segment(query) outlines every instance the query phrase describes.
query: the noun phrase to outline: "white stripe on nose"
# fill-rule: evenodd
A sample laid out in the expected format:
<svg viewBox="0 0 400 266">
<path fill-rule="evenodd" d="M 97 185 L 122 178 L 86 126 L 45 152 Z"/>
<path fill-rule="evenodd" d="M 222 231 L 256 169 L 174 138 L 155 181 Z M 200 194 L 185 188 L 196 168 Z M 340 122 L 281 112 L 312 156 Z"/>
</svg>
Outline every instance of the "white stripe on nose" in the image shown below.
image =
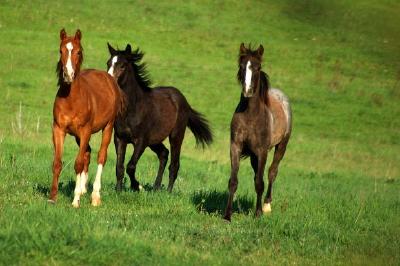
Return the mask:
<svg viewBox="0 0 400 266">
<path fill-rule="evenodd" d="M 252 77 L 252 72 L 250 68 L 251 64 L 251 63 L 252 62 L 248 61 L 246 66 L 245 83 L 245 91 L 248 92 L 250 90 Z"/>
<path fill-rule="evenodd" d="M 111 67 L 109 68 L 108 73 L 112 76 L 114 77 L 114 66 L 115 64 L 118 60 L 118 56 L 114 56 L 112 59 Z"/>
<path fill-rule="evenodd" d="M 71 55 L 73 48 L 73 46 L 71 42 L 68 42 L 66 45 L 66 47 L 68 51 L 68 57 L 66 65 L 68 75 L 71 80 L 73 79 L 73 77 L 74 71 L 72 66 Z"/>
</svg>

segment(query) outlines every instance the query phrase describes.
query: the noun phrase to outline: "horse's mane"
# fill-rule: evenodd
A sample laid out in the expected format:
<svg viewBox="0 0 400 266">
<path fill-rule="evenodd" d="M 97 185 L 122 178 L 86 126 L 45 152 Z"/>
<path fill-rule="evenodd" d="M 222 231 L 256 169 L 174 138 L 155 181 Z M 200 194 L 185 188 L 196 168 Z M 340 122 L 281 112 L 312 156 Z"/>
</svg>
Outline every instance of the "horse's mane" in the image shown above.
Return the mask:
<svg viewBox="0 0 400 266">
<path fill-rule="evenodd" d="M 136 80 L 141 88 L 145 91 L 151 91 L 151 87 L 150 87 L 152 83 L 150 79 L 149 74 L 147 70 L 147 66 L 145 62 L 141 62 L 144 55 L 144 52 L 141 51 L 140 48 L 138 48 L 132 52 L 128 54 L 124 51 L 118 51 L 116 52 L 120 55 L 126 56 L 128 60 L 131 64 L 134 70 L 134 72 Z"/>
<path fill-rule="evenodd" d="M 57 83 L 60 88 L 63 83 L 63 72 L 61 58 L 57 63 L 56 67 L 56 71 L 58 79 L 58 83 Z"/>
<path fill-rule="evenodd" d="M 261 71 L 260 74 L 260 96 L 263 100 L 266 105 L 268 105 L 268 91 L 270 88 L 270 84 L 269 77 L 267 73 L 263 71 Z"/>
</svg>

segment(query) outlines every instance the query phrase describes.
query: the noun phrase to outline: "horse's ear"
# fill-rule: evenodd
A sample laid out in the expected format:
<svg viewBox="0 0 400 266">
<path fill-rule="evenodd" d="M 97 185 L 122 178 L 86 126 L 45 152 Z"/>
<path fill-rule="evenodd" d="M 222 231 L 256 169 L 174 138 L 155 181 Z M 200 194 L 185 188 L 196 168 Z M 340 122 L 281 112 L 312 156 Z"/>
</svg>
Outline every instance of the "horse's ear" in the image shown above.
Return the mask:
<svg viewBox="0 0 400 266">
<path fill-rule="evenodd" d="M 240 46 L 239 54 L 240 52 L 240 54 L 244 54 L 248 51 L 247 50 L 243 42 L 242 42 Z"/>
<path fill-rule="evenodd" d="M 125 52 L 129 54 L 131 54 L 131 49 L 132 51 L 131 47 L 130 43 L 129 45 L 128 43 L 125 49 Z"/>
<path fill-rule="evenodd" d="M 64 28 L 62 30 L 61 28 L 60 35 L 60 40 L 64 40 L 67 36 L 67 34 Z"/>
<path fill-rule="evenodd" d="M 264 49 L 262 45 L 261 44 L 257 50 L 259 56 L 261 57 L 263 55 L 264 51 Z"/>
<path fill-rule="evenodd" d="M 116 54 L 116 50 L 107 42 L 107 44 L 110 55 L 115 55 Z"/>
<path fill-rule="evenodd" d="M 80 30 L 81 29 L 77 29 L 76 33 L 75 34 L 75 39 L 80 40 L 81 40 L 82 36 L 82 34 Z"/>
</svg>

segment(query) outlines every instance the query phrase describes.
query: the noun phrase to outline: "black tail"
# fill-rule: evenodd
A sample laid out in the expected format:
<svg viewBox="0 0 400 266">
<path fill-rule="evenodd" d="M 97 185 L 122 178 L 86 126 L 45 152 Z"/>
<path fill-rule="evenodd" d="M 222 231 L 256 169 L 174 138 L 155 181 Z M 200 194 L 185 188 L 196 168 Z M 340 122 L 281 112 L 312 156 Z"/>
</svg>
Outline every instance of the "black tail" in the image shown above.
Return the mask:
<svg viewBox="0 0 400 266">
<path fill-rule="evenodd" d="M 202 114 L 198 112 L 191 108 L 188 124 L 189 129 L 191 130 L 195 137 L 197 146 L 199 143 L 202 145 L 203 149 L 205 145 L 209 145 L 211 144 L 213 140 L 213 136 L 209 126 L 209 122 L 206 120 Z"/>
</svg>

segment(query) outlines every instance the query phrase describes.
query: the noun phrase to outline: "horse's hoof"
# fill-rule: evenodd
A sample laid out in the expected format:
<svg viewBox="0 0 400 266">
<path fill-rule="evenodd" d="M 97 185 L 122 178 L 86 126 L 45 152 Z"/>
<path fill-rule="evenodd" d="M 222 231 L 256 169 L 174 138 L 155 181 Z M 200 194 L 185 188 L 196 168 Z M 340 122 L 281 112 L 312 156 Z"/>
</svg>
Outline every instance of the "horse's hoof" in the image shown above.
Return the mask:
<svg viewBox="0 0 400 266">
<path fill-rule="evenodd" d="M 56 202 L 56 201 L 52 199 L 49 199 L 46 201 L 50 204 L 55 204 Z"/>
<path fill-rule="evenodd" d="M 99 195 L 96 195 L 92 194 L 92 203 L 91 201 L 92 206 L 96 207 L 101 205 L 101 200 Z"/>
<path fill-rule="evenodd" d="M 80 206 L 80 202 L 78 199 L 77 201 L 73 201 L 72 204 L 73 207 L 75 208 L 79 208 Z"/>
<path fill-rule="evenodd" d="M 135 192 L 138 192 L 144 189 L 143 188 L 140 184 L 137 186 L 131 186 L 131 190 Z"/>
<path fill-rule="evenodd" d="M 231 217 L 226 215 L 223 217 L 223 218 L 225 222 L 230 223 L 231 221 Z"/>
<path fill-rule="evenodd" d="M 264 203 L 263 207 L 262 208 L 263 213 L 271 213 L 272 210 L 271 205 L 270 203 Z"/>
<path fill-rule="evenodd" d="M 101 201 L 100 198 L 96 198 L 98 199 L 92 199 L 92 204 L 91 202 L 92 206 L 97 207 L 101 205 Z"/>
</svg>

